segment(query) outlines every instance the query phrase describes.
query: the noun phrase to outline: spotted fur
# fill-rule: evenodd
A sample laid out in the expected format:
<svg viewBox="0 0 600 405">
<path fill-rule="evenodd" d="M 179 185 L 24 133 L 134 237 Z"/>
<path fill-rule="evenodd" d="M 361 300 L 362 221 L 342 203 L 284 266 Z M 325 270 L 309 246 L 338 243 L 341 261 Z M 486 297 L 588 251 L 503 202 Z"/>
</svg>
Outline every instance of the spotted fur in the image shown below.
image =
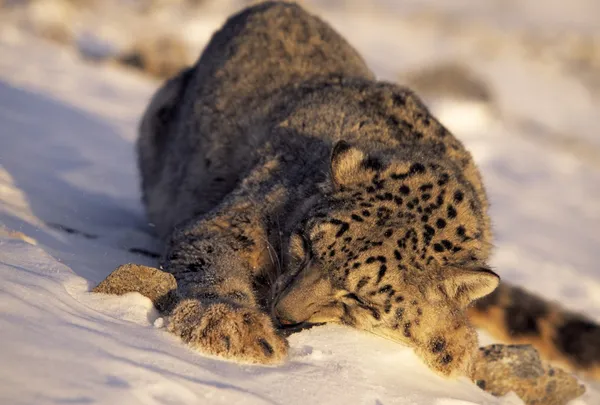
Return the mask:
<svg viewBox="0 0 600 405">
<path fill-rule="evenodd" d="M 584 316 L 561 308 L 558 304 L 548 302 L 517 287 L 503 284 L 491 294 L 477 301 L 468 311 L 472 324 L 485 329 L 500 340 L 505 342 L 531 344 L 547 359 L 569 370 L 575 371 L 580 375 L 595 379 L 600 379 L 600 325 Z"/>
<path fill-rule="evenodd" d="M 213 37 L 196 65 L 167 82 L 154 96 L 141 122 L 138 148 L 143 197 L 149 217 L 167 243 L 162 266 L 176 277 L 181 301 L 170 316 L 169 329 L 197 349 L 220 356 L 261 363 L 277 363 L 284 358 L 288 346 L 276 327 L 292 329 L 323 322 L 334 322 L 369 331 L 413 347 L 428 365 L 443 375 L 468 375 L 478 347 L 476 335 L 466 316 L 470 304 L 495 290 L 500 278 L 486 266 L 492 245 L 487 200 L 479 172 L 466 148 L 436 120 L 413 92 L 396 84 L 377 81 L 356 51 L 325 23 L 292 4 L 267 2 L 235 14 Z M 562 353 L 571 350 L 578 338 L 563 333 Z"/>
</svg>

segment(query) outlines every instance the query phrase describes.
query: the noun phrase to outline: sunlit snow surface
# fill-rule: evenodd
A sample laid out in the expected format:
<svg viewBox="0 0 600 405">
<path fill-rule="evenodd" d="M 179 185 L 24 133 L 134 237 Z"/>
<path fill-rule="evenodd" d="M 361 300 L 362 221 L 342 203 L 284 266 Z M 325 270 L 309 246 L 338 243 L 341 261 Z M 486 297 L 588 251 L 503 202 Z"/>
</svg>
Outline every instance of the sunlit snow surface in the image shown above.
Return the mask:
<svg viewBox="0 0 600 405">
<path fill-rule="evenodd" d="M 514 396 L 495 399 L 467 381 L 446 381 L 431 373 L 409 349 L 376 337 L 340 327 L 316 328 L 291 336 L 291 359 L 281 367 L 250 367 L 205 357 L 193 352 L 164 330 L 162 321 L 147 299 L 135 294 L 122 297 L 99 297 L 86 292 L 118 265 L 127 262 L 152 264 L 153 260 L 133 253 L 129 249 L 159 250 L 149 234 L 140 203 L 133 150 L 136 122 L 157 83 L 115 67 L 101 67 L 84 63 L 69 51 L 40 41 L 8 28 L 0 28 L 0 321 L 0 404 L 417 404 L 452 405 L 475 404 L 521 404 Z M 490 113 L 486 105 L 444 100 L 432 104 L 440 117 L 468 145 L 482 169 L 491 200 L 497 247 L 491 264 L 503 277 L 600 321 L 600 163 L 591 152 L 584 160 L 571 150 L 546 142 L 541 130 L 567 134 L 593 152 L 599 144 L 598 98 L 587 94 L 578 81 L 528 61 L 509 49 L 499 53 L 493 61 L 473 60 L 496 93 L 502 114 Z M 392 80 L 403 66 L 414 68 L 435 58 L 437 48 L 449 55 L 461 45 L 450 41 L 446 48 L 430 31 L 399 23 L 391 14 L 335 12 L 326 6 L 319 12 L 354 43 L 381 77 Z M 600 404 L 600 393 L 594 384 L 588 384 L 588 393 L 574 404 Z M 206 36 L 222 22 L 225 12 L 206 18 L 201 32 Z M 12 230 L 26 234 L 35 245 L 16 238 Z"/>
</svg>

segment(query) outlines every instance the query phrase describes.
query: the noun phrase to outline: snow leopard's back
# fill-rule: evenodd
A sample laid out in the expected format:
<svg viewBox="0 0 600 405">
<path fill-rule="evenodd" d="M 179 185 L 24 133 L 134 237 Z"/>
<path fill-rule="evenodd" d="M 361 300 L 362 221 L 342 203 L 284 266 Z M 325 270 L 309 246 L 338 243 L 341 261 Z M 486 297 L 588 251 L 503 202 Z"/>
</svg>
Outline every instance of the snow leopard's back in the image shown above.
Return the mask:
<svg viewBox="0 0 600 405">
<path fill-rule="evenodd" d="M 144 200 L 151 221 L 156 224 L 159 234 L 164 236 L 177 224 L 195 215 L 209 211 L 234 187 L 245 171 L 255 163 L 257 148 L 268 141 L 269 131 L 261 130 L 283 115 L 285 110 L 297 101 L 290 90 L 304 82 L 326 77 L 351 77 L 372 79 L 373 75 L 357 52 L 327 24 L 306 12 L 297 5 L 278 2 L 268 2 L 245 10 L 231 17 L 222 28 L 215 34 L 196 65 L 172 79 L 158 91 L 147 110 L 141 123 L 138 148 Z"/>
</svg>

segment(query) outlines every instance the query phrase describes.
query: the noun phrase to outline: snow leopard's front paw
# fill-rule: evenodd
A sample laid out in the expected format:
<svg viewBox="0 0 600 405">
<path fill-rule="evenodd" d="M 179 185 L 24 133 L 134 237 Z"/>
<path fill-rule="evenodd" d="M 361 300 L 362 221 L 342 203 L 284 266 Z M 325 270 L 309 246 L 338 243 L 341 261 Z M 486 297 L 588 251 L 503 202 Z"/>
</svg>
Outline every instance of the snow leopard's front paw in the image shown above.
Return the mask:
<svg viewBox="0 0 600 405">
<path fill-rule="evenodd" d="M 285 359 L 288 349 L 288 343 L 275 329 L 269 316 L 256 309 L 241 306 L 226 302 L 204 302 L 192 299 L 186 299 L 178 303 L 170 318 L 169 325 L 169 330 L 182 338 L 183 341 L 202 352 L 248 363 L 273 364 L 281 363 Z"/>
</svg>

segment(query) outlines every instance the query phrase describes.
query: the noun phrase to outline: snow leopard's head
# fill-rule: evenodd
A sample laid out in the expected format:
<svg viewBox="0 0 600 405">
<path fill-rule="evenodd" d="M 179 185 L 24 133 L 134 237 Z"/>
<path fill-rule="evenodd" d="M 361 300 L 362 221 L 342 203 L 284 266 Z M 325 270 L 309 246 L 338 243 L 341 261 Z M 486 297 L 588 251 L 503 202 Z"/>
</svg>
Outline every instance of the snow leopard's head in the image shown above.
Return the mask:
<svg viewBox="0 0 600 405">
<path fill-rule="evenodd" d="M 331 160 L 331 185 L 324 198 L 310 209 L 289 238 L 286 273 L 277 281 L 273 312 L 282 327 L 293 327 L 309 323 L 335 322 L 365 330 L 413 347 L 429 366 L 445 375 L 466 375 L 477 349 L 477 337 L 466 317 L 466 308 L 471 302 L 492 292 L 499 284 L 499 277 L 485 265 L 482 210 L 474 190 L 455 169 L 426 159 L 407 162 L 388 159 L 384 156 L 370 156 L 342 141 L 334 147 Z"/>
</svg>

